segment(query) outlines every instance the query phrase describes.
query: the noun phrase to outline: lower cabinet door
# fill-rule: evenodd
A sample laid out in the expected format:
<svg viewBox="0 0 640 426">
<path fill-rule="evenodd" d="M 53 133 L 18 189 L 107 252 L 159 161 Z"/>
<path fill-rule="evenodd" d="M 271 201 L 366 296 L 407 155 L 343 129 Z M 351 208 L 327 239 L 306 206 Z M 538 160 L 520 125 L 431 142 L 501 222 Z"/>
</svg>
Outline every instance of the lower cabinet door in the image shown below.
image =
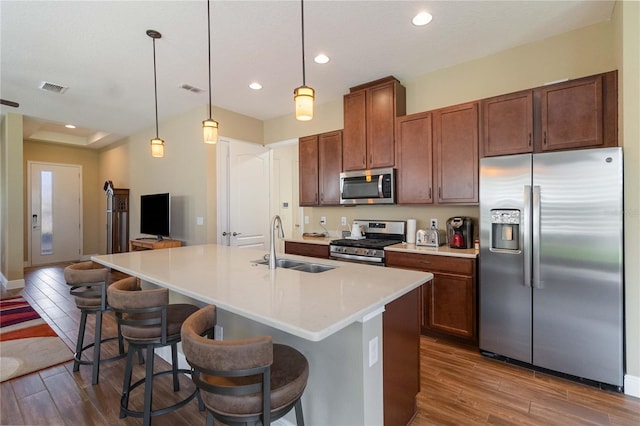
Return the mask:
<svg viewBox="0 0 640 426">
<path fill-rule="evenodd" d="M 435 273 L 433 280 L 425 285 L 424 294 L 423 327 L 475 340 L 476 318 L 475 299 L 473 281 L 471 277 Z"/>
</svg>

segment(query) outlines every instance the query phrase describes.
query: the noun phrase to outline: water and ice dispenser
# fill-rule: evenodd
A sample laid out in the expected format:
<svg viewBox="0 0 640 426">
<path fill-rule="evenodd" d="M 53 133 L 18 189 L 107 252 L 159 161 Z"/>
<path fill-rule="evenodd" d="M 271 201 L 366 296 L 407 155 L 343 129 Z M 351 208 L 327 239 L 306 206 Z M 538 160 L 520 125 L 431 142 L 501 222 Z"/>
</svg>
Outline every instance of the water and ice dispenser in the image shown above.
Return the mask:
<svg viewBox="0 0 640 426">
<path fill-rule="evenodd" d="M 520 230 L 521 214 L 520 210 L 514 209 L 495 209 L 491 211 L 491 250 L 508 251 L 520 252 Z"/>
</svg>

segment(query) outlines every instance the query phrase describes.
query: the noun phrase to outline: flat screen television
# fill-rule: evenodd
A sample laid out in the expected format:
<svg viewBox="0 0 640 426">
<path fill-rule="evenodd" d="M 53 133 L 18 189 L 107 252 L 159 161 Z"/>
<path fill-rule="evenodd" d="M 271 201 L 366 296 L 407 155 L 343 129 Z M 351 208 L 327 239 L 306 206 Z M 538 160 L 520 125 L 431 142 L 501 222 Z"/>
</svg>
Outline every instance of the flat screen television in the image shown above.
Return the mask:
<svg viewBox="0 0 640 426">
<path fill-rule="evenodd" d="M 171 209 L 171 200 L 170 193 L 161 193 L 159 194 L 153 194 L 141 195 L 140 212 L 140 232 L 144 234 L 156 236 L 158 240 L 162 240 L 162 237 L 170 237 Z"/>
</svg>

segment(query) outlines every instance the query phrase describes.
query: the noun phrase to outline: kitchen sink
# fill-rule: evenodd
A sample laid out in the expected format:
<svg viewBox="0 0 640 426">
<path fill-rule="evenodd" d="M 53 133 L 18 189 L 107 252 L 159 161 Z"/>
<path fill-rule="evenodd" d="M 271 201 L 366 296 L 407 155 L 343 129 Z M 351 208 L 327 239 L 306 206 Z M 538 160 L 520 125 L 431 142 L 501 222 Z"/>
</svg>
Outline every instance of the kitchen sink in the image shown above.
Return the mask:
<svg viewBox="0 0 640 426">
<path fill-rule="evenodd" d="M 324 272 L 336 268 L 333 266 L 320 264 L 307 262 L 288 259 L 276 259 L 276 267 L 281 268 L 290 269 L 303 272 L 313 273 L 317 273 Z M 252 263 L 263 265 L 268 265 L 269 261 L 261 259 L 256 261 L 252 261 Z"/>
</svg>

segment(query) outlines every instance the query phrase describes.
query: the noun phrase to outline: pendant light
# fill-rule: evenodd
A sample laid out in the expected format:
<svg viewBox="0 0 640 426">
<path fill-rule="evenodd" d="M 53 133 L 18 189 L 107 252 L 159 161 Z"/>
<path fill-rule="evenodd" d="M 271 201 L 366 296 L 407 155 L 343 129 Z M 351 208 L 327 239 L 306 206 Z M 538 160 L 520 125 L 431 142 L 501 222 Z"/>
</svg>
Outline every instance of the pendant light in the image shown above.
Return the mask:
<svg viewBox="0 0 640 426">
<path fill-rule="evenodd" d="M 218 133 L 219 123 L 212 119 L 211 82 L 211 39 L 210 4 L 209 0 L 207 2 L 208 40 L 208 45 L 209 87 L 209 118 L 203 121 L 203 133 L 204 143 L 209 144 L 216 144 L 218 139 Z"/>
<path fill-rule="evenodd" d="M 314 89 L 310 87 L 306 86 L 305 65 L 304 33 L 304 7 L 303 0 L 301 0 L 301 10 L 302 56 L 302 66 L 303 84 L 294 90 L 295 115 L 297 120 L 302 121 L 307 121 L 313 118 Z"/>
<path fill-rule="evenodd" d="M 157 94 L 157 87 L 156 64 L 155 44 L 155 40 L 160 38 L 163 36 L 158 31 L 152 30 L 147 30 L 146 34 L 153 39 L 153 50 L 154 72 L 154 84 L 155 106 L 155 115 L 156 137 L 150 140 L 151 147 L 151 151 L 152 157 L 160 158 L 164 157 L 164 140 L 160 139 L 158 135 L 158 117 Z"/>
</svg>

